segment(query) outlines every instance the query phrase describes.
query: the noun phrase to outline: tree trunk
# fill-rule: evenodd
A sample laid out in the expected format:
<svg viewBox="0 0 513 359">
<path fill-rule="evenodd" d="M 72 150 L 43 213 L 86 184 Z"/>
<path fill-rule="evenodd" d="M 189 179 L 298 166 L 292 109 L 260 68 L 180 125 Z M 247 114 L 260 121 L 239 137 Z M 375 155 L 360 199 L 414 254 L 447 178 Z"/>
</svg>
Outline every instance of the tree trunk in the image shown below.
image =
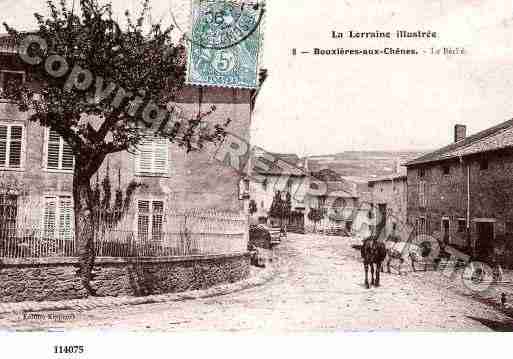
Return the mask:
<svg viewBox="0 0 513 359">
<path fill-rule="evenodd" d="M 78 245 L 79 265 L 78 275 L 80 276 L 82 284 L 87 291 L 88 295 L 95 296 L 96 294 L 95 290 L 91 287 L 90 282 L 92 279 L 92 272 L 95 260 L 94 235 L 95 222 L 93 196 L 93 192 L 90 183 L 90 177 L 83 174 L 76 163 L 73 184 L 74 210 L 75 216 L 75 237 Z"/>
</svg>

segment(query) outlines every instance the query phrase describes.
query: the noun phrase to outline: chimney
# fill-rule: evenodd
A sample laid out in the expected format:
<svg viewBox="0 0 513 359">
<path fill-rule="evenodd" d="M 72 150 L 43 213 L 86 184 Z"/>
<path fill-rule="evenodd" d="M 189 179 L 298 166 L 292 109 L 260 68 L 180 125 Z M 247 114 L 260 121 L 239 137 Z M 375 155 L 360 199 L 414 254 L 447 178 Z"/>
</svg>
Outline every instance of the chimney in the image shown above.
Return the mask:
<svg viewBox="0 0 513 359">
<path fill-rule="evenodd" d="M 454 142 L 458 142 L 462 140 L 466 137 L 466 125 L 456 124 L 454 128 Z"/>
</svg>

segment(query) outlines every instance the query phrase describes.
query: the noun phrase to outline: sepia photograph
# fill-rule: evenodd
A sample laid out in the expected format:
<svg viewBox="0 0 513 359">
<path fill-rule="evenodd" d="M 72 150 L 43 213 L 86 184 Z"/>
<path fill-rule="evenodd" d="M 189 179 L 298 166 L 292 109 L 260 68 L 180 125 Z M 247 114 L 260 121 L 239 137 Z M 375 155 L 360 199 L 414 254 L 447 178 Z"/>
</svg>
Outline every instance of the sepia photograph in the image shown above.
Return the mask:
<svg viewBox="0 0 513 359">
<path fill-rule="evenodd" d="M 129 358 L 133 332 L 159 336 L 161 345 L 184 335 L 196 346 L 195 335 L 251 335 L 244 351 L 261 335 L 287 336 L 291 346 L 306 334 L 346 341 L 356 332 L 364 342 L 385 335 L 468 333 L 513 332 L 513 3 L 507 1 L 429 0 L 410 2 L 403 0 L 295 0 L 0 0 L 0 336 L 8 348 L 10 340 L 37 333 L 49 357 L 87 357 L 94 343 L 56 337 L 54 333 L 124 333 Z"/>
</svg>

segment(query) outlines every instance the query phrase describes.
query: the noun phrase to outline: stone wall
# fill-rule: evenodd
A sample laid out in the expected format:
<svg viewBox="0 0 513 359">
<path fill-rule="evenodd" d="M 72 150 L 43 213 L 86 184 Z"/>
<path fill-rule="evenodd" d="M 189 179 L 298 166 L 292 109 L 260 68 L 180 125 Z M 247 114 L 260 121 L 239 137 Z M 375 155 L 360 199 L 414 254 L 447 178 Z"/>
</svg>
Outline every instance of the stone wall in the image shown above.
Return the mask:
<svg viewBox="0 0 513 359">
<path fill-rule="evenodd" d="M 390 179 L 372 182 L 369 186 L 371 193 L 371 201 L 374 205 L 375 210 L 378 210 L 378 204 L 386 204 L 386 209 L 387 211 L 384 232 L 381 233 L 387 239 L 389 235 L 398 235 L 404 240 L 408 238 L 409 234 L 405 227 L 407 220 L 407 189 L 406 178 L 393 178 L 395 179 Z"/>
<path fill-rule="evenodd" d="M 413 224 L 420 217 L 426 218 L 426 229 L 428 233 L 442 233 L 441 225 L 442 219 L 450 220 L 449 237 L 449 243 L 464 248 L 468 246 L 467 235 L 466 231 L 459 230 L 457 221 L 467 222 L 467 166 L 469 166 L 470 201 L 469 205 L 470 229 L 470 245 L 475 248 L 478 238 L 477 223 L 484 220 L 488 220 L 493 222 L 494 231 L 493 246 L 504 245 L 513 248 L 513 234 L 506 231 L 506 222 L 513 222 L 513 187 L 511 183 L 513 172 L 513 150 L 503 150 L 480 156 L 465 157 L 462 163 L 458 160 L 452 160 L 441 163 L 428 164 L 423 166 L 425 175 L 421 180 L 419 176 L 420 167 L 408 167 L 408 221 Z M 428 202 L 423 207 L 419 201 L 419 180 L 425 181 L 425 195 Z M 482 168 L 480 162 L 485 159 L 489 162 L 487 168 Z M 448 173 L 443 171 L 445 165 L 448 169 Z M 502 238 L 500 244 L 497 238 Z"/>
<path fill-rule="evenodd" d="M 325 199 L 325 203 L 324 207 L 326 211 L 324 217 L 317 223 L 311 221 L 308 217 L 311 208 L 317 208 L 322 205 L 321 196 L 308 194 L 305 202 L 307 207 L 305 211 L 305 231 L 308 233 L 323 231 L 328 231 L 333 228 L 341 227 L 346 229 L 348 233 L 351 232 L 357 211 L 360 205 L 359 198 L 341 197 L 336 191 L 333 196 L 329 196 Z M 336 218 L 344 218 L 337 221 Z"/>
<path fill-rule="evenodd" d="M 160 294 L 207 288 L 222 283 L 232 283 L 246 278 L 249 274 L 249 257 L 244 254 L 233 255 L 169 258 L 97 258 L 95 269 L 96 277 L 92 283 L 99 296 L 140 296 L 154 294 Z M 0 259 L 0 302 L 46 301 L 86 298 L 86 293 L 76 274 L 78 262 L 77 258 L 44 258 L 36 260 L 21 260 Z"/>
<path fill-rule="evenodd" d="M 243 203 L 239 198 L 239 183 L 242 175 L 237 170 L 215 160 L 214 155 L 217 149 L 214 145 L 208 144 L 200 151 L 188 153 L 183 149 L 174 144 L 169 144 L 169 171 L 167 175 L 151 176 L 137 174 L 135 156 L 127 152 L 111 154 L 105 159 L 99 171 L 99 180 L 103 179 L 108 166 L 112 182 L 118 185 L 118 173 L 121 173 L 120 184 L 123 189 L 133 180 L 145 185 L 137 190 L 134 198 L 144 198 L 167 199 L 174 208 L 213 209 L 238 213 L 243 210 Z M 24 126 L 24 153 L 22 157 L 22 167 L 17 170 L 0 170 L 0 181 L 7 182 L 16 181 L 29 191 L 27 200 L 31 203 L 30 208 L 38 207 L 44 196 L 53 196 L 72 195 L 72 172 L 46 169 L 46 147 L 45 129 L 37 123 L 28 121 L 28 114 L 20 111 L 13 105 L 0 99 L 0 122 L 18 124 Z M 179 108 L 185 118 L 192 118 L 200 111 L 204 112 L 212 106 L 216 106 L 216 111 L 204 120 L 214 124 L 221 124 L 231 119 L 228 131 L 245 140 L 250 142 L 251 108 L 251 90 L 219 88 L 212 87 L 204 88 L 185 86 L 181 92 L 175 106 Z M 32 211 L 31 215 L 36 222 L 41 220 L 41 214 Z M 93 184 L 97 177 L 93 176 Z"/>
</svg>

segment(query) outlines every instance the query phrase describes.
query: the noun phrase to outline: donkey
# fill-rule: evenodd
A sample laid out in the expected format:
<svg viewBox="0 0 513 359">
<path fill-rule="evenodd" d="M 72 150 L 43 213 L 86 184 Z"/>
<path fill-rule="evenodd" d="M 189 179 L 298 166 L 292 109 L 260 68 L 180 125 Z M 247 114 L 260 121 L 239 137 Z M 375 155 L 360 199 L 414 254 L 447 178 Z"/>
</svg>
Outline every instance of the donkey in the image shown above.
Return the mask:
<svg viewBox="0 0 513 359">
<path fill-rule="evenodd" d="M 421 263 L 425 257 L 429 254 L 429 249 L 425 248 L 425 247 L 402 241 L 387 241 L 385 245 L 386 249 L 386 256 L 387 272 L 391 274 L 391 262 L 394 260 L 398 262 L 397 269 L 399 275 L 403 275 L 401 269 L 403 264 L 409 259 L 411 261 L 411 265 L 414 272 L 416 271 L 415 263 Z M 427 262 L 424 262 L 424 271 L 426 271 L 428 266 Z"/>
<path fill-rule="evenodd" d="M 361 250 L 361 255 L 363 259 L 365 274 L 365 285 L 368 290 L 371 284 L 379 288 L 380 282 L 380 273 L 382 266 L 382 264 L 386 256 L 386 251 L 385 244 L 377 239 L 377 237 L 371 237 L 364 240 Z M 371 271 L 371 282 L 369 286 L 368 275 L 369 266 Z M 374 273 L 376 273 L 376 277 L 374 277 Z"/>
</svg>

